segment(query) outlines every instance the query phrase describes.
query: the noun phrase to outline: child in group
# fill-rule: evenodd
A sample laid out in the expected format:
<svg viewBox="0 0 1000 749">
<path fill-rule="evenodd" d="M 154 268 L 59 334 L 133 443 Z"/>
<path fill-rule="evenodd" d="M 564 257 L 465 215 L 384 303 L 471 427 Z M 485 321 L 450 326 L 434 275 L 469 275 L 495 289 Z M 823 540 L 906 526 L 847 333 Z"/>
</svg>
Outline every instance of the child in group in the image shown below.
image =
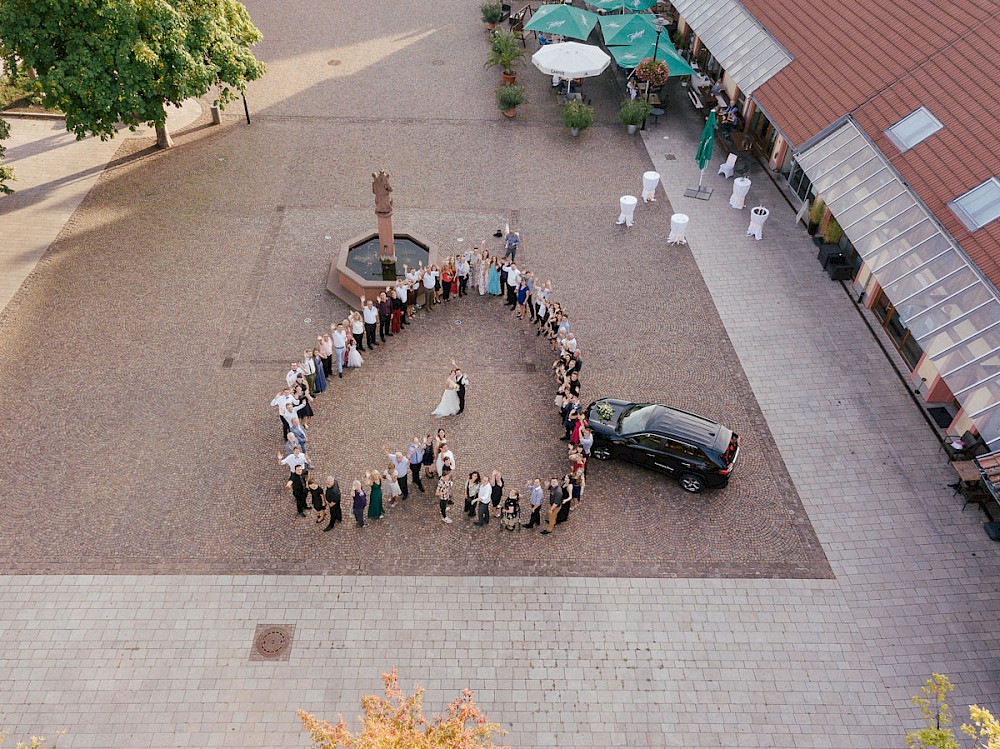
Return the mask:
<svg viewBox="0 0 1000 749">
<path fill-rule="evenodd" d="M 363 359 L 357 349 L 356 343 L 352 342 L 349 347 L 347 358 L 347 367 L 361 367 L 364 363 Z"/>
</svg>

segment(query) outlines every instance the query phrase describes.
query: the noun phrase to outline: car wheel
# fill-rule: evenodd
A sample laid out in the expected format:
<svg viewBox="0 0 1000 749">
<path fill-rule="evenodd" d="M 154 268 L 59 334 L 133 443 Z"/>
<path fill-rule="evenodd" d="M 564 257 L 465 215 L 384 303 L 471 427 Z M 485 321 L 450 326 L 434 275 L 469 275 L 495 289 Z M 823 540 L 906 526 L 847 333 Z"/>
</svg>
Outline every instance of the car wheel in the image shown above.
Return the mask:
<svg viewBox="0 0 1000 749">
<path fill-rule="evenodd" d="M 606 445 L 595 445 L 592 449 L 591 454 L 595 459 L 604 461 L 605 460 L 609 460 L 612 456 L 612 452 L 610 446 Z"/>
<path fill-rule="evenodd" d="M 698 493 L 702 491 L 705 485 L 704 480 L 698 475 L 690 473 L 683 473 L 678 478 L 681 488 L 690 493 Z"/>
</svg>

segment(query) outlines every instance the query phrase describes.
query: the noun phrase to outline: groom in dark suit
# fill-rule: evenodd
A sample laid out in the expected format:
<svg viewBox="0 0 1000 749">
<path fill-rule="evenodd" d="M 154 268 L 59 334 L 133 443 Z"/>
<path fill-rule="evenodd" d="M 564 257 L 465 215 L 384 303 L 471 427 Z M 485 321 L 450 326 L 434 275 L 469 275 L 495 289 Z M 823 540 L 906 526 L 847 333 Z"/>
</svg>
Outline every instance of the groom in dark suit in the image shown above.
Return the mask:
<svg viewBox="0 0 1000 749">
<path fill-rule="evenodd" d="M 456 368 L 455 373 L 456 381 L 459 387 L 458 394 L 460 407 L 458 413 L 462 413 L 464 411 L 466 398 L 466 388 L 469 383 L 461 369 Z"/>
</svg>

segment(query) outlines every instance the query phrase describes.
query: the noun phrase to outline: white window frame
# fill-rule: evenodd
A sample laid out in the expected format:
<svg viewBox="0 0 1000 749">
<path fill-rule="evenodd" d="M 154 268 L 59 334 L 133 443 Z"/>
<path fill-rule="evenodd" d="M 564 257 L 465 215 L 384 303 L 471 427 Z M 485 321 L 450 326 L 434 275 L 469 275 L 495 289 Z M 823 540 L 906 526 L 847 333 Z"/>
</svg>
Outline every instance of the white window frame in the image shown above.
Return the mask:
<svg viewBox="0 0 1000 749">
<path fill-rule="evenodd" d="M 899 121 L 884 131 L 889 140 L 902 152 L 908 151 L 944 127 L 942 123 L 934 116 L 926 106 L 921 106 Z M 919 132 L 919 137 L 912 141 L 906 140 L 895 130 L 916 117 L 929 121 L 930 129 L 924 129 Z"/>
<path fill-rule="evenodd" d="M 994 176 L 957 198 L 949 202 L 948 206 L 970 231 L 975 231 L 985 226 L 1000 217 L 1000 179 Z M 964 208 L 961 202 L 981 190 L 992 190 L 997 193 L 997 215 L 989 217 L 981 223 L 978 218 Z"/>
</svg>

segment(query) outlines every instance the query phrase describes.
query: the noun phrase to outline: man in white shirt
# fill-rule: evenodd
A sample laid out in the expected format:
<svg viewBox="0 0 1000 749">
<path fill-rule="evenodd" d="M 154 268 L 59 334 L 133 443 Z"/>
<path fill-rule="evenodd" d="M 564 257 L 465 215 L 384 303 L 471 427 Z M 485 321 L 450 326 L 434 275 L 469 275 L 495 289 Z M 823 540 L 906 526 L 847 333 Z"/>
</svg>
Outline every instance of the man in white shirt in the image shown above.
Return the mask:
<svg viewBox="0 0 1000 749">
<path fill-rule="evenodd" d="M 401 280 L 397 282 L 396 289 L 396 294 L 402 306 L 401 317 L 401 325 L 409 325 L 409 322 L 407 318 L 409 291 L 409 283 L 405 280 Z"/>
<path fill-rule="evenodd" d="M 384 446 L 389 460 L 397 474 L 397 479 L 401 493 L 401 499 L 405 501 L 409 493 L 408 488 L 409 462 L 408 458 L 403 455 L 403 453 L 398 451 L 394 453 L 389 451 Z"/>
<path fill-rule="evenodd" d="M 304 369 L 300 366 L 298 362 L 291 362 L 290 368 L 285 377 L 286 383 L 290 389 L 293 386 L 297 378 L 298 374 L 305 374 Z"/>
<path fill-rule="evenodd" d="M 362 296 L 363 309 L 362 307 L 362 313 L 365 326 L 366 338 L 369 349 L 373 350 L 377 345 L 375 340 L 378 321 L 378 312 L 372 300 L 367 300 Z"/>
<path fill-rule="evenodd" d="M 279 464 L 287 466 L 290 474 L 289 479 L 291 481 L 291 474 L 294 474 L 296 466 L 302 466 L 303 470 L 303 474 L 307 476 L 307 469 L 309 465 L 308 456 L 302 452 L 301 448 L 296 446 L 291 454 L 282 458 L 279 452 Z"/>
<path fill-rule="evenodd" d="M 426 268 L 423 272 L 422 283 L 425 295 L 424 305 L 429 313 L 434 302 L 435 297 L 434 293 L 436 277 L 432 269 Z"/>
<path fill-rule="evenodd" d="M 482 481 L 478 494 L 477 511 L 477 521 L 473 524 L 481 527 L 489 523 L 489 512 L 492 496 L 492 487 L 489 481 Z"/>
<path fill-rule="evenodd" d="M 333 328 L 332 338 L 334 349 L 334 355 L 337 363 L 338 377 L 342 378 L 343 374 L 343 369 L 346 352 L 347 331 L 342 323 Z"/>
<path fill-rule="evenodd" d="M 516 292 L 521 275 L 516 265 L 512 259 L 507 275 L 507 304 L 512 307 L 516 307 Z"/>
<path fill-rule="evenodd" d="M 271 406 L 276 406 L 278 411 L 279 418 L 281 422 L 283 431 L 283 436 L 287 437 L 288 431 L 288 424 L 283 415 L 287 404 L 298 405 L 299 402 L 292 396 L 290 387 L 286 387 L 274 397 L 270 403 Z"/>
</svg>

